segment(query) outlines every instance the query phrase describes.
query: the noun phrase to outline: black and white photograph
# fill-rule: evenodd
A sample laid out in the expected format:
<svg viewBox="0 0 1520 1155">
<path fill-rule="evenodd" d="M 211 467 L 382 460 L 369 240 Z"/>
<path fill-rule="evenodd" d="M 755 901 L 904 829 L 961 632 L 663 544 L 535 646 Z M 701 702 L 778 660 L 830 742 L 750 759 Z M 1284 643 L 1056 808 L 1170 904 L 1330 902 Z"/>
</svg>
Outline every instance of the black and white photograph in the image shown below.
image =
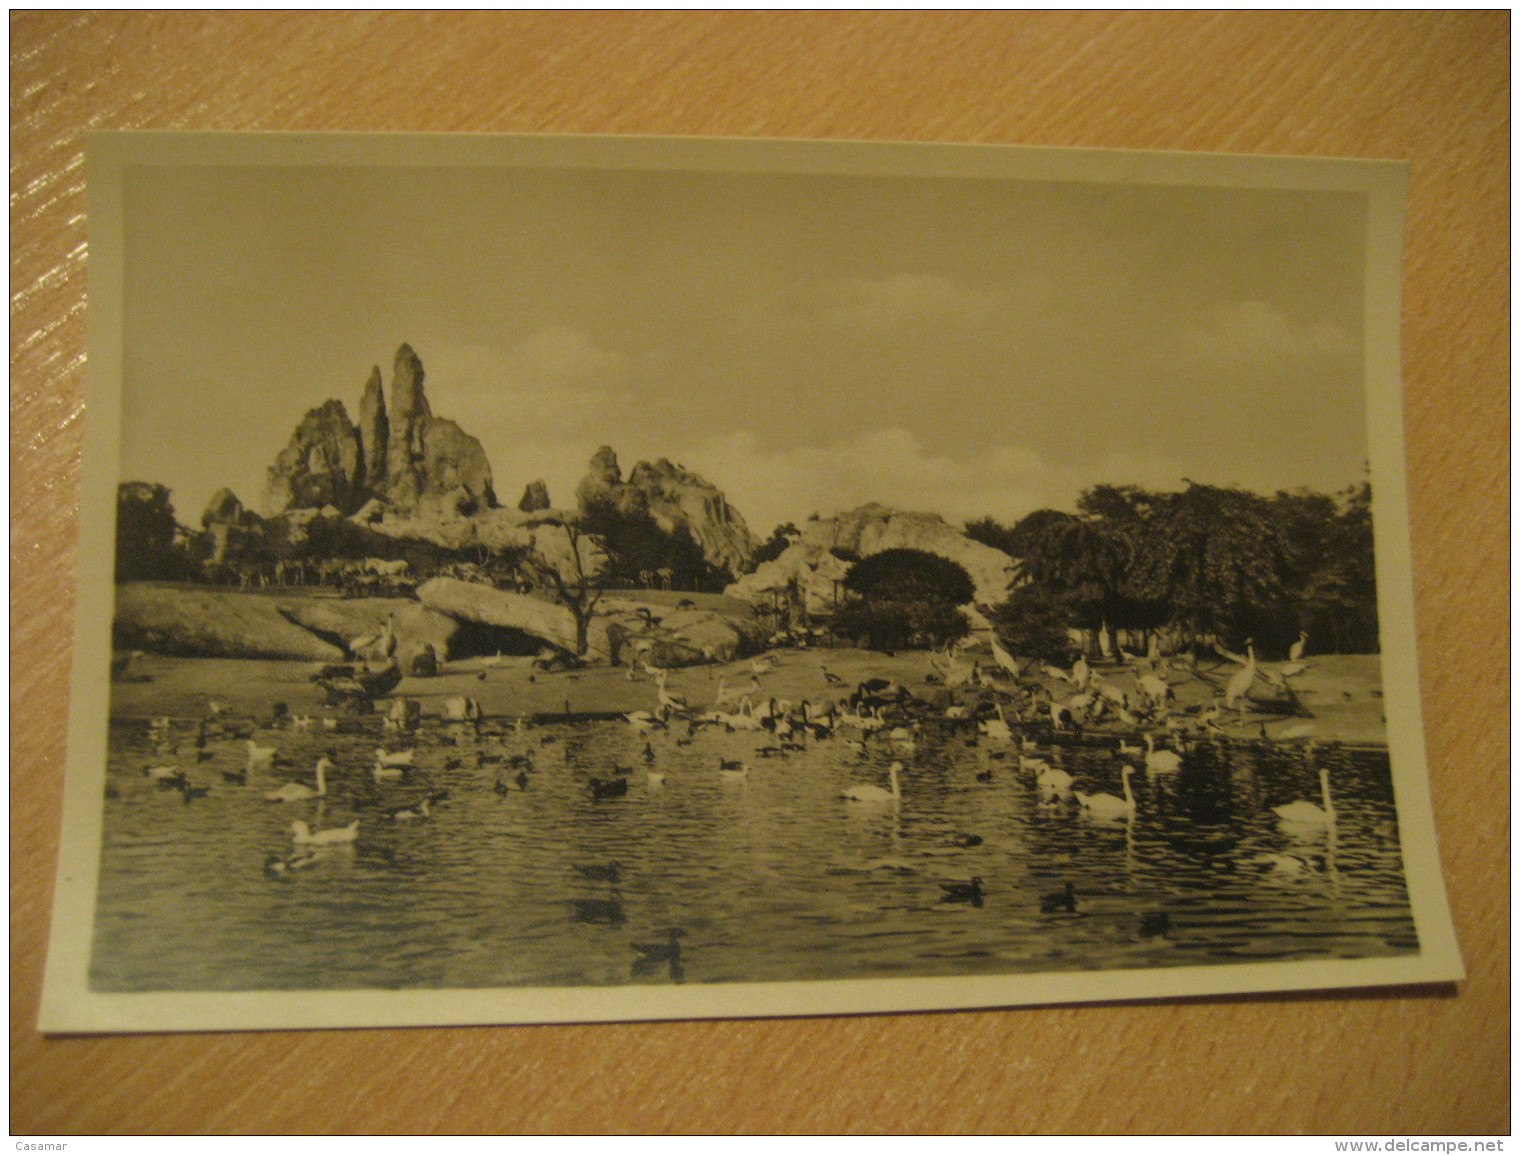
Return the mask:
<svg viewBox="0 0 1520 1155">
<path fill-rule="evenodd" d="M 1460 978 L 1431 820 L 1417 688 L 1400 423 L 1398 322 L 1404 168 L 1392 163 L 994 147 L 659 139 L 125 133 L 90 138 L 90 400 L 64 834 L 42 1027 L 62 1031 L 489 1023 L 893 1011 L 1404 984 Z"/>
</svg>

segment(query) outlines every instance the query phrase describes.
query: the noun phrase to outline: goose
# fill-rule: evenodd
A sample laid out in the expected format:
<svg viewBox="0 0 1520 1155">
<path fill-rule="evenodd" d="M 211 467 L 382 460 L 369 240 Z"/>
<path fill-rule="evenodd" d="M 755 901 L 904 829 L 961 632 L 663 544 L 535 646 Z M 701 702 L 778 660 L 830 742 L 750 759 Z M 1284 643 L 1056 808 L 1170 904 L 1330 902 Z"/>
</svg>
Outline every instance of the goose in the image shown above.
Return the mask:
<svg viewBox="0 0 1520 1155">
<path fill-rule="evenodd" d="M 657 759 L 650 742 L 646 741 L 645 745 L 639 756 L 647 763 L 652 763 Z"/>
<path fill-rule="evenodd" d="M 605 864 L 584 865 L 580 864 L 571 864 L 573 869 L 580 875 L 589 880 L 616 883 L 620 881 L 621 875 L 620 863 L 615 860 L 611 860 Z"/>
<path fill-rule="evenodd" d="M 272 765 L 277 753 L 277 748 L 272 746 L 260 747 L 251 737 L 246 743 L 248 753 L 247 764 L 250 770 L 267 768 Z"/>
<path fill-rule="evenodd" d="M 746 780 L 750 769 L 741 762 L 739 763 L 728 762 L 720 759 L 719 774 L 724 781 L 739 782 Z"/>
<path fill-rule="evenodd" d="M 985 770 L 976 772 L 975 777 L 978 782 L 989 783 L 993 782 L 993 772 L 991 768 Z"/>
<path fill-rule="evenodd" d="M 414 763 L 415 748 L 394 752 L 388 752 L 382 747 L 377 747 L 375 753 L 377 765 L 385 767 L 411 767 Z"/>
<path fill-rule="evenodd" d="M 1042 913 L 1053 913 L 1063 910 L 1069 913 L 1074 913 L 1077 906 L 1073 882 L 1067 881 L 1062 890 L 1042 895 L 1040 902 Z"/>
<path fill-rule="evenodd" d="M 1148 733 L 1144 735 L 1146 745 L 1145 766 L 1148 771 L 1159 773 L 1175 772 L 1181 768 L 1182 758 L 1180 754 L 1174 751 L 1165 749 L 1156 749 L 1153 736 Z"/>
<path fill-rule="evenodd" d="M 941 902 L 971 902 L 979 905 L 984 893 L 982 885 L 983 881 L 980 876 L 975 876 L 967 882 L 955 882 L 939 884 L 944 893 L 941 898 Z"/>
<path fill-rule="evenodd" d="M 857 784 L 848 788 L 841 796 L 845 801 L 872 803 L 898 803 L 901 798 L 899 772 L 903 770 L 903 763 L 895 761 L 889 765 L 890 790 L 873 784 Z"/>
<path fill-rule="evenodd" d="M 843 679 L 837 675 L 828 670 L 826 666 L 820 660 L 820 669 L 823 677 L 828 685 L 843 685 Z"/>
<path fill-rule="evenodd" d="M 1079 791 L 1074 792 L 1079 803 L 1084 810 L 1096 817 L 1124 817 L 1134 813 L 1135 802 L 1129 781 L 1133 768 L 1126 763 L 1122 768 L 1121 777 L 1124 797 L 1120 798 L 1108 793 L 1089 794 Z"/>
<path fill-rule="evenodd" d="M 1122 738 L 1118 741 L 1115 752 L 1115 755 L 1119 757 L 1132 757 L 1140 755 L 1143 751 L 1142 746 L 1132 743 L 1128 743 Z"/>
<path fill-rule="evenodd" d="M 1271 808 L 1281 822 L 1298 825 L 1332 826 L 1336 820 L 1336 813 L 1331 799 L 1329 783 L 1329 769 L 1321 767 L 1319 771 L 1323 807 L 1301 800 Z"/>
<path fill-rule="evenodd" d="M 654 714 L 646 711 L 635 711 L 624 714 L 624 718 L 638 733 L 647 734 L 653 730 L 666 728 L 666 722 Z"/>
<path fill-rule="evenodd" d="M 609 780 L 592 777 L 589 781 L 593 799 L 598 799 L 622 797 L 627 794 L 628 784 L 626 777 L 615 777 Z"/>
<path fill-rule="evenodd" d="M 372 769 L 372 776 L 376 782 L 397 781 L 405 778 L 409 771 L 410 767 L 404 766 L 387 766 L 377 762 Z"/>
<path fill-rule="evenodd" d="M 665 782 L 666 776 L 666 772 L 655 771 L 651 770 L 646 773 L 647 787 L 652 790 L 661 788 Z"/>
<path fill-rule="evenodd" d="M 949 845 L 961 848 L 971 848 L 982 844 L 983 840 L 981 836 L 971 833 L 959 833 L 951 836 L 947 841 Z"/>
<path fill-rule="evenodd" d="M 679 962 L 681 951 L 678 939 L 686 934 L 682 928 L 676 927 L 667 930 L 667 941 L 654 943 L 630 943 L 631 947 L 649 962 Z"/>
<path fill-rule="evenodd" d="M 151 780 L 159 782 L 175 782 L 184 777 L 184 773 L 178 766 L 166 765 L 144 766 L 143 774 Z"/>
<path fill-rule="evenodd" d="M 357 840 L 360 822 L 356 819 L 346 826 L 329 828 L 315 831 L 303 820 L 292 821 L 290 828 L 294 842 L 299 845 L 319 845 L 351 843 Z"/>
<path fill-rule="evenodd" d="M 266 792 L 264 796 L 266 800 L 280 802 L 298 802 L 325 796 L 327 792 L 326 771 L 333 768 L 333 764 L 327 755 L 322 755 L 317 761 L 315 769 L 317 784 L 314 789 L 301 783 L 287 783 L 274 791 Z"/>
</svg>

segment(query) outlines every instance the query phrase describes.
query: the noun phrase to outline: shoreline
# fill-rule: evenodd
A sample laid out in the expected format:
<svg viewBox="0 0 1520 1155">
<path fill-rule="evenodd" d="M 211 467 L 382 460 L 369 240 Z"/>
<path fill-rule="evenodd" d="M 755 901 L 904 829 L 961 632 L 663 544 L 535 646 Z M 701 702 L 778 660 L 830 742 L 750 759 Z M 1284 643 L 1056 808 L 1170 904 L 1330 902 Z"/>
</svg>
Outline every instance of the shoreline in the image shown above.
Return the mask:
<svg viewBox="0 0 1520 1155">
<path fill-rule="evenodd" d="M 627 667 L 594 666 L 561 672 L 534 671 L 529 658 L 469 658 L 443 663 L 435 677 L 405 677 L 392 693 L 376 701 L 376 723 L 392 700 L 406 698 L 418 701 L 424 719 L 440 719 L 446 698 L 473 697 L 486 717 L 510 719 L 560 715 L 617 715 L 658 706 L 657 684 L 642 672 L 631 679 Z M 132 678 L 110 684 L 108 710 L 112 723 L 167 716 L 183 720 L 205 718 L 215 700 L 230 714 L 259 721 L 272 719 L 276 703 L 284 703 L 293 716 L 330 717 L 342 715 L 323 704 L 324 692 L 309 679 L 320 663 L 275 659 L 184 658 L 145 654 L 132 666 Z M 1313 719 L 1255 711 L 1223 723 L 1230 737 L 1258 739 L 1264 726 L 1269 739 L 1291 741 L 1303 737 L 1361 745 L 1387 746 L 1382 709 L 1381 665 L 1379 655 L 1324 655 L 1307 658 L 1308 668 L 1293 681 L 1295 692 Z M 770 651 L 775 667 L 762 677 L 758 699 L 839 701 L 867 678 L 891 678 L 919 698 L 948 704 L 974 701 L 978 690 L 948 690 L 929 681 L 931 652 L 917 651 L 886 654 L 850 648 Z M 753 675 L 751 658 L 723 664 L 689 667 L 671 672 L 667 687 L 698 712 L 710 709 L 720 690 L 748 690 Z M 1196 676 L 1170 671 L 1177 715 L 1195 720 L 1214 698 L 1215 685 L 1237 667 L 1204 665 Z M 1138 731 L 1105 718 L 1084 728 L 1087 734 L 1132 738 Z M 1127 688 L 1134 678 L 1131 668 L 1098 665 L 1097 674 Z M 1270 709 L 1269 687 L 1259 681 L 1251 692 L 1256 711 Z M 1050 687 L 1058 699 L 1076 691 L 1058 682 Z M 1023 680 L 1025 687 L 1051 684 L 1041 675 Z M 1001 678 L 994 684 L 1005 694 L 1012 684 Z M 825 669 L 840 681 L 828 681 Z"/>
</svg>

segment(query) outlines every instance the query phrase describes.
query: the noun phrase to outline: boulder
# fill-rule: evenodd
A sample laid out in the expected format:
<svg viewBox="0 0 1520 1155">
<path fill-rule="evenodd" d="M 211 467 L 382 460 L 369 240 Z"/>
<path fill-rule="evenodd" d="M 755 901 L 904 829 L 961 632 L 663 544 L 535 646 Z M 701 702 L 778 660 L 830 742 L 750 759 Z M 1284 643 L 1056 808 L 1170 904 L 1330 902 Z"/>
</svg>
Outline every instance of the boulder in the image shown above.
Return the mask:
<svg viewBox="0 0 1520 1155">
<path fill-rule="evenodd" d="M 518 504 L 519 511 L 531 513 L 549 509 L 551 505 L 546 483 L 541 479 L 528 483 Z"/>
<path fill-rule="evenodd" d="M 518 630 L 572 654 L 577 646 L 574 616 L 563 607 L 537 597 L 509 592 L 451 578 L 435 578 L 418 587 L 417 596 L 423 606 L 458 620 Z"/>
<path fill-rule="evenodd" d="M 124 583 L 117 586 L 113 632 L 118 648 L 181 656 L 278 659 L 330 662 L 340 661 L 346 656 L 342 650 L 285 618 L 276 599 L 231 590 L 167 588 L 145 583 Z"/>
<path fill-rule="evenodd" d="M 415 677 L 433 677 L 439 673 L 439 659 L 437 650 L 431 643 L 424 641 L 415 641 L 404 647 L 401 651 L 403 655 L 402 664 L 405 675 Z"/>
<path fill-rule="evenodd" d="M 439 656 L 447 657 L 459 628 L 458 620 L 408 599 L 390 598 L 296 597 L 279 598 L 280 612 L 290 621 L 347 650 L 353 641 L 378 635 L 389 620 L 393 621 L 397 653 L 403 653 L 418 643 L 431 644 Z"/>
</svg>

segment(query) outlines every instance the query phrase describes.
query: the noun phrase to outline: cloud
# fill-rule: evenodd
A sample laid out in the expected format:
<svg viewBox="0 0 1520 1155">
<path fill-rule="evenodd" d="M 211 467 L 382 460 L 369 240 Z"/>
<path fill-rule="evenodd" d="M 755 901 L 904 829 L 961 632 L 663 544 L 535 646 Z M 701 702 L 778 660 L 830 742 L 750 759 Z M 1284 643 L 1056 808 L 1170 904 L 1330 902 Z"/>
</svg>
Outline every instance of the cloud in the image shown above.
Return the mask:
<svg viewBox="0 0 1520 1155">
<path fill-rule="evenodd" d="M 427 387 L 435 411 L 460 418 L 480 437 L 492 425 L 506 426 L 519 438 L 579 425 L 623 400 L 624 361 L 620 356 L 598 346 L 587 334 L 566 326 L 553 326 L 538 331 L 505 348 L 483 345 L 441 345 L 430 351 L 427 364 Z"/>
<path fill-rule="evenodd" d="M 1281 307 L 1262 301 L 1248 300 L 1212 308 L 1204 321 L 1186 327 L 1181 335 L 1184 352 L 1199 360 L 1240 362 L 1260 358 L 1279 360 L 1332 357 L 1356 351 L 1354 337 L 1344 326 L 1330 321 L 1308 321 L 1294 319 Z"/>
<path fill-rule="evenodd" d="M 875 335 L 922 323 L 979 327 L 1008 303 L 1002 295 L 962 285 L 935 274 L 900 273 L 882 278 L 849 278 L 828 283 L 818 290 L 819 319 L 832 326 Z"/>
<path fill-rule="evenodd" d="M 799 521 L 814 513 L 826 516 L 873 501 L 901 509 L 939 513 L 953 523 L 987 514 L 1009 522 L 1041 506 L 1070 505 L 1081 484 L 1071 471 L 1048 464 L 1037 452 L 1012 444 L 996 445 L 962 458 L 926 450 L 913 433 L 901 428 L 880 428 L 815 446 L 768 449 L 752 433 L 735 431 L 674 455 L 722 489 L 760 538 L 775 525 L 785 521 Z"/>
</svg>

